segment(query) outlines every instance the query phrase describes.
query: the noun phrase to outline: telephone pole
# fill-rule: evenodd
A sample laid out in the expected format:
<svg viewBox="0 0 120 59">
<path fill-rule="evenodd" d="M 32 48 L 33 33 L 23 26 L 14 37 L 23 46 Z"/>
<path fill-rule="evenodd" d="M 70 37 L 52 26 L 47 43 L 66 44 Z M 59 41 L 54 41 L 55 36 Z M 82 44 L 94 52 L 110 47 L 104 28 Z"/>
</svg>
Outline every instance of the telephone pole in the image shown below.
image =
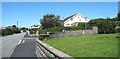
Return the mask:
<svg viewBox="0 0 120 59">
<path fill-rule="evenodd" d="M 17 28 L 18 26 L 18 20 L 17 22 Z"/>
<path fill-rule="evenodd" d="M 86 21 L 87 23 L 87 17 L 85 17 L 85 30 L 87 30 L 87 26 Z"/>
</svg>

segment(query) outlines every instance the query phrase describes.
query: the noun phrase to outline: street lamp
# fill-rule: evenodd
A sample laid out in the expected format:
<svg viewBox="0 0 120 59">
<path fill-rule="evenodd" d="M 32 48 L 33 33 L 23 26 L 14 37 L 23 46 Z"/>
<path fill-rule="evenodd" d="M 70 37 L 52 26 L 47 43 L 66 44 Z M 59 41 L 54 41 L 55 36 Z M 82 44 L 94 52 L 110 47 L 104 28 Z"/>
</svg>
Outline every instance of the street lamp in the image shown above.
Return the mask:
<svg viewBox="0 0 120 59">
<path fill-rule="evenodd" d="M 86 21 L 87 23 L 87 17 L 85 17 L 85 30 L 87 30 Z"/>
</svg>

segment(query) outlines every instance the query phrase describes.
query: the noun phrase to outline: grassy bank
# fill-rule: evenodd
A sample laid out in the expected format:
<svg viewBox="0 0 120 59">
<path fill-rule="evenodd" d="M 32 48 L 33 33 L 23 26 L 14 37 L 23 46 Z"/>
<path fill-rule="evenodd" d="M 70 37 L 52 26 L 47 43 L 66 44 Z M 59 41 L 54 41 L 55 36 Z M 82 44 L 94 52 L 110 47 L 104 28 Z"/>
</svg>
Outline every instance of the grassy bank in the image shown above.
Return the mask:
<svg viewBox="0 0 120 59">
<path fill-rule="evenodd" d="M 60 50 L 68 54 L 69 55 L 73 56 L 74 57 L 117 57 L 118 55 L 118 41 L 116 37 L 118 36 L 115 34 L 99 34 L 97 35 L 92 35 L 76 36 L 66 37 L 54 38 L 46 40 L 44 42 L 58 49 L 59 50 Z"/>
</svg>

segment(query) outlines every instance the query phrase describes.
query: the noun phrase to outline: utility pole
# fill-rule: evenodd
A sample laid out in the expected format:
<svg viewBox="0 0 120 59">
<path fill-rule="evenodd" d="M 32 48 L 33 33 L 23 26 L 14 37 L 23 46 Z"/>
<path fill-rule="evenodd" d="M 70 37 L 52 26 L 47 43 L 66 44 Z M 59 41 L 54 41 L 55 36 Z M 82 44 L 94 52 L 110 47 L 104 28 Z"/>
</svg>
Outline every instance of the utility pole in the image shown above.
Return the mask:
<svg viewBox="0 0 120 59">
<path fill-rule="evenodd" d="M 17 28 L 18 26 L 18 20 L 17 22 Z"/>
<path fill-rule="evenodd" d="M 86 21 L 87 21 L 87 17 L 85 17 L 85 30 L 87 30 Z"/>
</svg>

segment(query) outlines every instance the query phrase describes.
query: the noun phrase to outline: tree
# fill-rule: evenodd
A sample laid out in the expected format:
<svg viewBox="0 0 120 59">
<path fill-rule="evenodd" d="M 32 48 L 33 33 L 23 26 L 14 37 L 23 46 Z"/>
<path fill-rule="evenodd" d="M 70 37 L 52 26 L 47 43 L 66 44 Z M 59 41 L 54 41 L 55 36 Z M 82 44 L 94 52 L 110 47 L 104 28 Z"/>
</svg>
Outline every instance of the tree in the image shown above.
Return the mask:
<svg viewBox="0 0 120 59">
<path fill-rule="evenodd" d="M 41 22 L 42 28 L 45 29 L 51 28 L 54 27 L 61 26 L 61 23 L 59 22 L 60 18 L 60 16 L 52 14 L 46 14 L 48 15 L 44 15 L 42 19 L 40 20 Z"/>
<path fill-rule="evenodd" d="M 12 25 L 13 28 L 16 28 L 16 25 Z"/>
<path fill-rule="evenodd" d="M 119 10 L 117 17 L 117 21 L 120 21 L 120 12 Z"/>
<path fill-rule="evenodd" d="M 115 33 L 116 22 L 112 19 L 108 18 L 103 19 L 105 18 L 97 18 L 99 19 L 94 19 L 89 21 L 89 25 L 92 26 L 97 26 L 98 28 L 98 33 L 100 34 L 104 34 Z"/>
</svg>

